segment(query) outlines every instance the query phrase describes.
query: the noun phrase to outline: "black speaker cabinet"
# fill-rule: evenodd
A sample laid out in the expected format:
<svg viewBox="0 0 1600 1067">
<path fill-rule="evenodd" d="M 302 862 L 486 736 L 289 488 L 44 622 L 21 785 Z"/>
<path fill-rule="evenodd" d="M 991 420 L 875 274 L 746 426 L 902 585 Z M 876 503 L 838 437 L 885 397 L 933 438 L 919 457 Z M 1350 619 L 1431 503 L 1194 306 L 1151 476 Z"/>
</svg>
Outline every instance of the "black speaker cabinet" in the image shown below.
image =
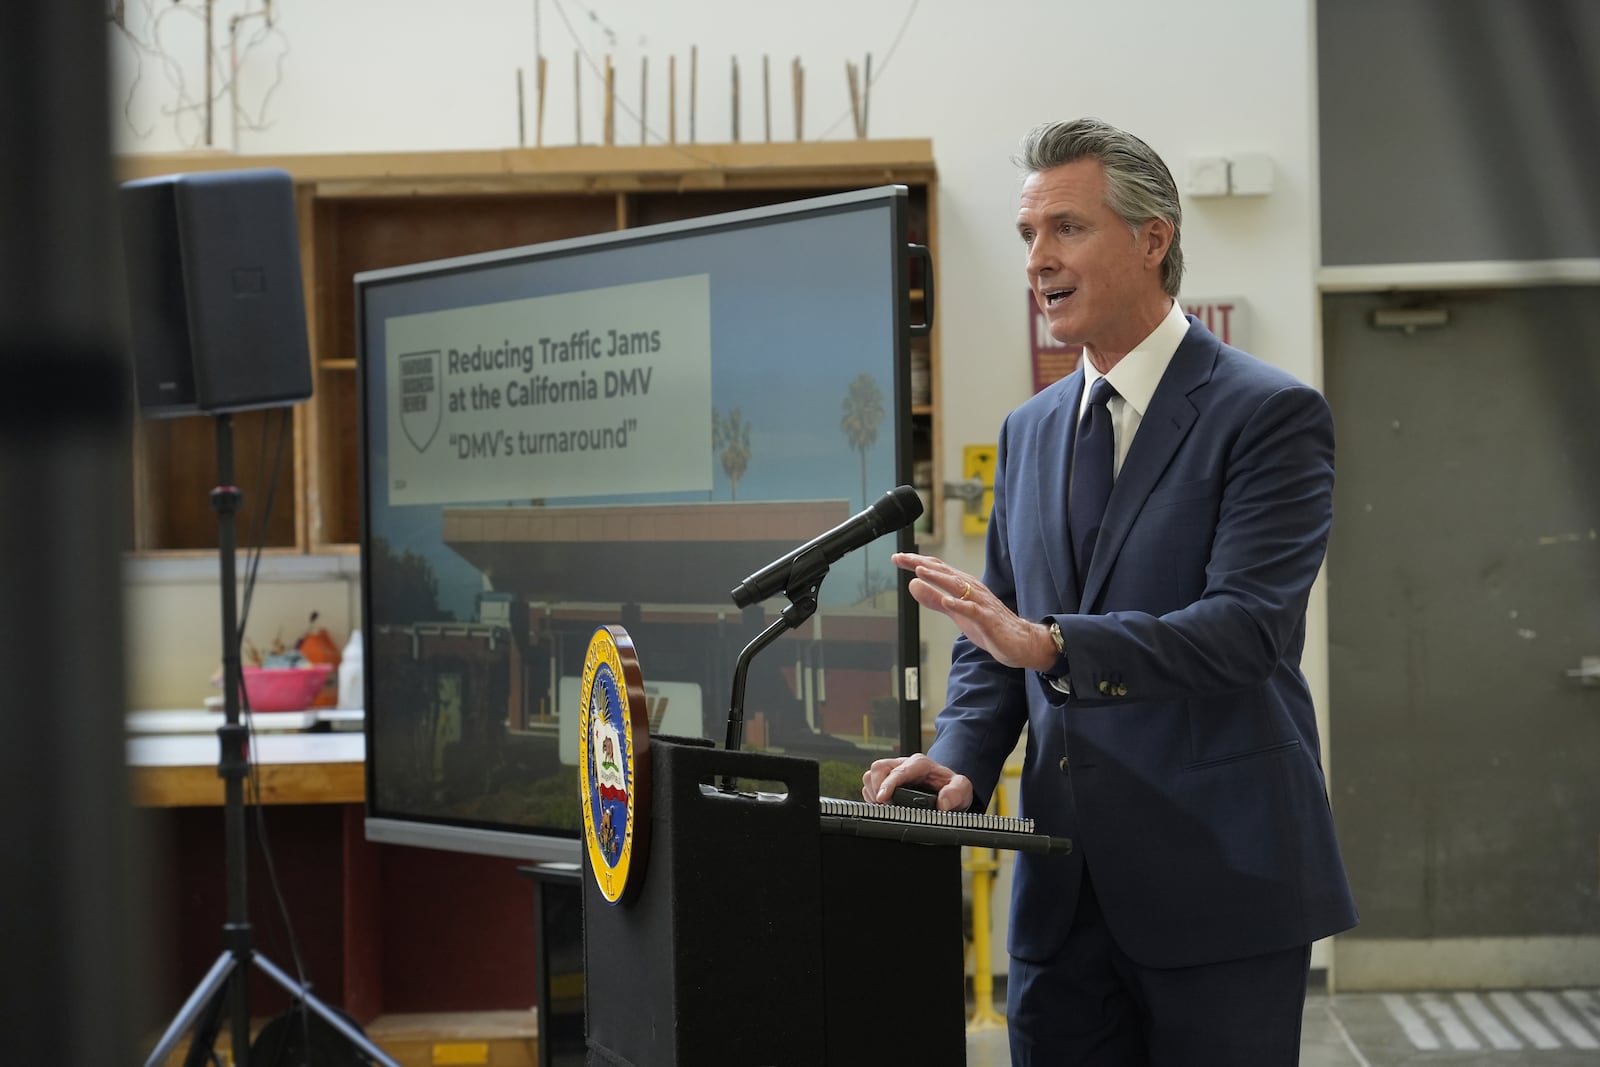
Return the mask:
<svg viewBox="0 0 1600 1067">
<path fill-rule="evenodd" d="M 137 397 L 142 411 L 156 417 L 222 412 L 289 405 L 311 397 L 312 385 L 292 179 L 284 170 L 262 169 L 168 175 L 124 183 L 119 194 Z"/>
</svg>

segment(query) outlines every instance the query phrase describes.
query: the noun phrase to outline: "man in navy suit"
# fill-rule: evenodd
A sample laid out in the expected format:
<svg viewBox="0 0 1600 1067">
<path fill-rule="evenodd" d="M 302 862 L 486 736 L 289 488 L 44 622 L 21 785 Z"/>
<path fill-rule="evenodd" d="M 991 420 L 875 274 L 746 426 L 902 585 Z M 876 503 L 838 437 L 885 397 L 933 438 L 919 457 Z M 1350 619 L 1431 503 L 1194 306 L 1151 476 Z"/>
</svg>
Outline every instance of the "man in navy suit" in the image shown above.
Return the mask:
<svg viewBox="0 0 1600 1067">
<path fill-rule="evenodd" d="M 1013 410 L 1002 425 L 983 580 L 927 555 L 896 554 L 919 604 L 947 615 L 960 629 L 936 737 L 927 754 L 876 762 L 863 778 L 866 799 L 884 802 L 903 783 L 936 789 L 942 810 L 982 810 L 1026 725 L 1021 811 L 1042 831 L 1074 840 L 1070 856 L 1016 856 L 1007 1005 L 1013 1064 L 1085 1067 L 1265 1067 L 1296 1063 L 1312 941 L 1353 926 L 1357 918 L 1333 830 L 1310 691 L 1300 669 L 1308 594 L 1324 557 L 1332 519 L 1333 433 L 1330 411 L 1318 391 L 1219 340 L 1176 303 L 1182 269 L 1179 196 L 1167 167 L 1143 141 L 1094 119 L 1040 126 L 1026 137 L 1019 161 L 1025 173 L 1017 221 L 1033 293 L 1057 340 L 1084 345 L 1082 367 Z"/>
</svg>

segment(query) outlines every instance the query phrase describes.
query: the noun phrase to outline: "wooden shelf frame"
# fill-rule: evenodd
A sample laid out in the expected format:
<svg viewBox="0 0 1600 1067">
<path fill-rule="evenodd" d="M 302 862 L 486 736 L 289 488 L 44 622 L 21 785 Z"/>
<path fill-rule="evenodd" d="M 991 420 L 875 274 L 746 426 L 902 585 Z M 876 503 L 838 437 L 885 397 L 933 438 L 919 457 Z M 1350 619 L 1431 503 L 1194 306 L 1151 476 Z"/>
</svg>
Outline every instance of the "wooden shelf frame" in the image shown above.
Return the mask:
<svg viewBox="0 0 1600 1067">
<path fill-rule="evenodd" d="M 350 552 L 359 534 L 353 274 L 362 270 L 508 247 L 885 184 L 905 184 L 911 189 L 917 240 L 936 252 L 937 174 L 929 139 L 877 141 L 567 147 L 465 151 L 246 156 L 212 151 L 125 156 L 116 160 L 119 180 L 189 172 L 268 167 L 285 170 L 293 178 L 314 383 L 313 399 L 294 409 L 292 447 L 275 511 L 289 509 L 291 518 L 276 517 L 266 546 L 273 551 Z M 205 478 L 195 465 L 211 454 L 200 435 L 211 431 L 206 420 L 176 420 L 162 427 L 141 423 L 134 438 L 135 552 L 199 551 L 215 545 L 215 524 L 195 486 Z M 939 543 L 943 496 L 938 315 L 930 336 L 914 343 L 928 348 L 932 397 L 913 411 L 919 457 L 933 460 L 932 531 L 922 541 Z M 252 411 L 238 417 L 247 426 L 273 413 Z"/>
</svg>

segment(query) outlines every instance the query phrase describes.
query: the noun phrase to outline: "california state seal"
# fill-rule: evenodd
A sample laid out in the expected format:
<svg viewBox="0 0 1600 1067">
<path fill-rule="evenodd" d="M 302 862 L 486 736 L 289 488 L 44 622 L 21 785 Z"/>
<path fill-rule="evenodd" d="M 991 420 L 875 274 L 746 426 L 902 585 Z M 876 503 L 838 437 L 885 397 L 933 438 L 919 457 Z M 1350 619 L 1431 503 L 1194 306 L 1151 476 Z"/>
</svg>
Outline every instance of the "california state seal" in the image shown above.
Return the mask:
<svg viewBox="0 0 1600 1067">
<path fill-rule="evenodd" d="M 623 627 L 607 626 L 595 630 L 586 652 L 580 693 L 579 730 L 580 799 L 589 864 L 601 893 L 609 904 L 630 902 L 642 881 L 648 847 L 650 794 L 648 720 L 643 681 L 631 640 Z"/>
</svg>

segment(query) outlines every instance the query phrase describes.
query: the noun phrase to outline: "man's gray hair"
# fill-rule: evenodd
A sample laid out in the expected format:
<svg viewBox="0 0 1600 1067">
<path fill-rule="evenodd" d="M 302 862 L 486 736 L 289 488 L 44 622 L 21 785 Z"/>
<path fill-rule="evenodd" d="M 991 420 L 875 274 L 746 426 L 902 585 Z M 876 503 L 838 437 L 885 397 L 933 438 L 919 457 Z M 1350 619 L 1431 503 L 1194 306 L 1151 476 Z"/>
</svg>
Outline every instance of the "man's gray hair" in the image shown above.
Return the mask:
<svg viewBox="0 0 1600 1067">
<path fill-rule="evenodd" d="M 1177 298 L 1184 268 L 1180 239 L 1181 211 L 1178 191 L 1168 167 L 1142 139 L 1096 119 L 1085 118 L 1066 122 L 1051 122 L 1033 128 L 1024 138 L 1016 163 L 1028 173 L 1036 173 L 1084 159 L 1099 160 L 1105 173 L 1107 205 L 1136 233 L 1145 221 L 1162 217 L 1173 225 L 1172 241 L 1162 264 L 1162 284 L 1167 295 Z"/>
</svg>

